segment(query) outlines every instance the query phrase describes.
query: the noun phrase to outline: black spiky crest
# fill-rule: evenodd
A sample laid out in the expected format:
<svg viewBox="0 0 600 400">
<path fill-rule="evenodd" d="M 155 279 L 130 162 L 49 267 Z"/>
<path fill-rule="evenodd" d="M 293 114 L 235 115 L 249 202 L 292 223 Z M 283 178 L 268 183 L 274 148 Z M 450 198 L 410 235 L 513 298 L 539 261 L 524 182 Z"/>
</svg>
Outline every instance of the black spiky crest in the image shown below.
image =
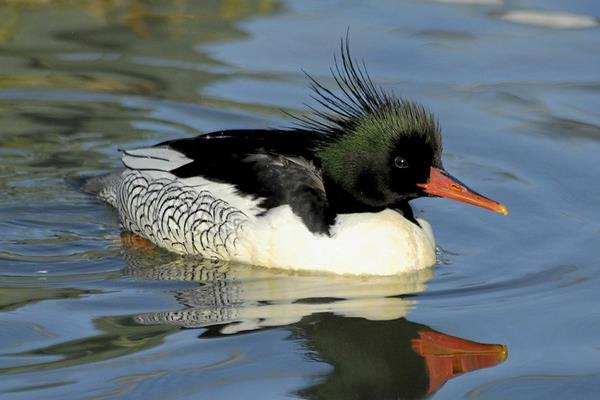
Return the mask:
<svg viewBox="0 0 600 400">
<path fill-rule="evenodd" d="M 441 154 L 441 136 L 437 122 L 431 113 L 421 105 L 398 97 L 374 84 L 368 72 L 364 61 L 358 62 L 351 57 L 348 33 L 340 41 L 340 56 L 334 55 L 334 64 L 330 69 L 340 94 L 326 87 L 309 74 L 303 71 L 310 81 L 310 87 L 313 91 L 311 98 L 325 109 L 320 110 L 308 104 L 304 104 L 312 111 L 313 115 L 291 115 L 299 128 L 323 133 L 323 146 L 353 132 L 365 121 L 385 126 L 383 130 L 389 135 L 405 133 L 418 135 L 432 146 L 437 159 Z"/>
</svg>

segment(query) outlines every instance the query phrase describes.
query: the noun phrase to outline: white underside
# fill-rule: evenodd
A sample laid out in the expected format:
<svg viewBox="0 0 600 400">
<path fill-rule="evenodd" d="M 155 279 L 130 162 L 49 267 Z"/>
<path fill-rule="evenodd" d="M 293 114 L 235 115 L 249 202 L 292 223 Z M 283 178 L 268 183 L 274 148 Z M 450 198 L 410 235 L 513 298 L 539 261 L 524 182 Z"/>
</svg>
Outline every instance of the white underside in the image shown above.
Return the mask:
<svg viewBox="0 0 600 400">
<path fill-rule="evenodd" d="M 431 228 L 427 221 L 419 219 L 421 228 L 412 223 L 393 210 L 387 210 L 377 213 L 364 213 L 339 215 L 330 236 L 312 234 L 288 206 L 281 206 L 269 211 L 266 215 L 244 225 L 238 242 L 237 253 L 233 260 L 275 268 L 320 271 L 348 274 L 360 274 L 389 275 L 431 267 L 435 262 L 435 244 Z"/>
</svg>

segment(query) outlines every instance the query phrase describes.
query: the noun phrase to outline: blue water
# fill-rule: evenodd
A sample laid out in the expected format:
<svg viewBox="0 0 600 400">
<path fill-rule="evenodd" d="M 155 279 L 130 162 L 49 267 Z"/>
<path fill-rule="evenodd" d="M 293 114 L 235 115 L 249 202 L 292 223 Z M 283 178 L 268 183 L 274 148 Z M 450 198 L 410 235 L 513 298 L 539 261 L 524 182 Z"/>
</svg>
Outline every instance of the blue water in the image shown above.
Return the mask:
<svg viewBox="0 0 600 400">
<path fill-rule="evenodd" d="M 352 1 L 300 2 L 267 0 L 207 2 L 91 1 L 77 2 L 8 2 L 0 4 L 0 397 L 4 399 L 235 399 L 368 399 L 432 397 L 438 399 L 594 399 L 600 397 L 600 256 L 599 169 L 600 139 L 600 6 L 593 0 Z M 374 81 L 404 97 L 424 103 L 437 115 L 444 133 L 445 168 L 473 188 L 509 206 L 508 218 L 443 199 L 416 200 L 415 209 L 432 223 L 439 247 L 439 265 L 423 273 L 387 278 L 299 274 L 183 258 L 140 243 L 120 230 L 116 212 L 79 189 L 81 178 L 109 171 L 121 165 L 118 150 L 218 129 L 289 125 L 285 112 L 299 112 L 310 99 L 303 69 L 328 86 L 333 83 L 328 69 L 348 28 L 353 55 L 365 60 Z"/>
</svg>

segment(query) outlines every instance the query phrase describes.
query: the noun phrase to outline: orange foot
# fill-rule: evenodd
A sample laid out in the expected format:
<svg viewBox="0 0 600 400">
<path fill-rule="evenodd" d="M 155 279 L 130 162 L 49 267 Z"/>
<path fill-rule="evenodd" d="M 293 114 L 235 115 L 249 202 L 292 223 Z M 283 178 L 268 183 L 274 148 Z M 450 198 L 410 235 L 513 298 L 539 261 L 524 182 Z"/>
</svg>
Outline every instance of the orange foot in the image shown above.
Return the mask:
<svg viewBox="0 0 600 400">
<path fill-rule="evenodd" d="M 121 244 L 125 247 L 130 251 L 136 252 L 140 252 L 146 254 L 152 254 L 156 252 L 156 248 L 154 244 L 150 241 L 136 234 L 129 232 L 123 233 L 119 239 Z"/>
</svg>

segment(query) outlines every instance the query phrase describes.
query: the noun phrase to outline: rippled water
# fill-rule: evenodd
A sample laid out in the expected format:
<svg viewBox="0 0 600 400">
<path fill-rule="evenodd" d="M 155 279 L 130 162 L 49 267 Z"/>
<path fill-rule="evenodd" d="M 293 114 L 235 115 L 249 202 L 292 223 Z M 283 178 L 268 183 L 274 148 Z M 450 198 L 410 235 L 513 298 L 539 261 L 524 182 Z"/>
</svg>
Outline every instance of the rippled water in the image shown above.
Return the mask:
<svg viewBox="0 0 600 400">
<path fill-rule="evenodd" d="M 310 399 L 459 398 L 476 399 L 597 398 L 600 394 L 600 307 L 599 251 L 600 57 L 598 50 L 600 8 L 595 1 L 481 0 L 342 2 L 247 0 L 214 2 L 104 1 L 0 1 L 0 391 L 2 399 L 127 398 L 161 399 L 302 398 Z M 225 128 L 281 126 L 289 123 L 282 111 L 300 111 L 309 97 L 301 67 L 328 85 L 332 56 L 348 26 L 354 55 L 364 58 L 375 81 L 405 97 L 423 102 L 437 114 L 444 131 L 446 168 L 474 188 L 507 204 L 511 213 L 507 218 L 441 199 L 416 200 L 415 207 L 432 223 L 440 249 L 439 264 L 431 271 L 395 277 L 351 277 L 292 273 L 178 257 L 150 246 L 119 230 L 116 212 L 79 190 L 81 179 L 120 166 L 118 149 Z"/>
</svg>

